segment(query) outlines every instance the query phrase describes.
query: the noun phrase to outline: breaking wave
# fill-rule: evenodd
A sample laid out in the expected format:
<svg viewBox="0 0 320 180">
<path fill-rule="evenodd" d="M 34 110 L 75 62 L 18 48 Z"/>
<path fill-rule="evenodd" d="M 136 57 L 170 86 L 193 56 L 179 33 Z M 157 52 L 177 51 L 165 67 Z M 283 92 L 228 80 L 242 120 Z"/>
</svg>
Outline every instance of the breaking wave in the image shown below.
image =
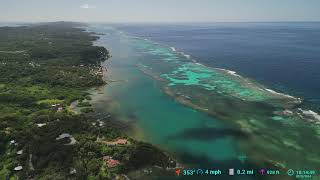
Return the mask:
<svg viewBox="0 0 320 180">
<path fill-rule="evenodd" d="M 183 56 L 188 59 L 192 59 L 191 56 L 192 55 L 186 54 L 187 53 L 180 51 L 176 51 L 178 50 L 174 47 L 170 47 L 170 49 L 174 52 Z"/>
<path fill-rule="evenodd" d="M 204 66 L 206 66 L 200 63 L 196 60 L 190 55 L 185 53 L 186 52 L 181 51 L 177 51 L 177 49 L 176 48 L 171 46 L 171 47 L 168 48 L 173 52 L 178 54 L 190 60 L 194 63 L 198 65 Z M 295 103 L 301 103 L 303 99 L 299 98 L 286 94 L 277 92 L 271 89 L 265 88 L 264 90 L 268 91 L 270 93 L 281 96 L 288 98 L 293 99 L 297 102 Z M 225 72 L 230 75 L 240 78 L 242 78 L 242 76 L 240 75 L 235 71 L 230 70 L 221 68 L 212 68 L 217 69 Z M 150 39 L 144 38 L 143 40 L 147 41 L 151 41 Z M 152 41 L 154 44 L 160 45 L 162 44 Z M 166 46 L 165 44 L 164 46 Z"/>
<path fill-rule="evenodd" d="M 297 99 L 301 101 L 301 99 L 287 94 L 277 92 L 273 90 L 266 88 L 265 90 L 271 93 L 283 96 L 294 99 Z"/>
<path fill-rule="evenodd" d="M 221 68 L 214 68 L 222 71 L 223 71 L 229 74 L 237 77 L 241 77 L 241 76 L 237 74 L 237 72 L 225 69 Z"/>
<path fill-rule="evenodd" d="M 297 110 L 299 111 L 298 114 L 302 117 L 309 120 L 310 121 L 314 121 L 318 123 L 320 123 L 320 115 L 317 113 L 311 110 L 304 110 L 300 108 Z"/>
<path fill-rule="evenodd" d="M 191 55 L 187 54 L 183 52 L 180 52 L 180 54 L 188 59 L 191 59 Z"/>
</svg>

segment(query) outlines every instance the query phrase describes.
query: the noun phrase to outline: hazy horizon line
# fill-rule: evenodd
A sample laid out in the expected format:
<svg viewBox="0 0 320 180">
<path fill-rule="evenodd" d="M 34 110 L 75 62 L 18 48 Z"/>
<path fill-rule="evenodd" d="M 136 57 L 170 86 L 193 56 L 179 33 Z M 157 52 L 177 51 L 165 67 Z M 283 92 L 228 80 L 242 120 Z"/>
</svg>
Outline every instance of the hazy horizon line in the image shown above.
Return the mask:
<svg viewBox="0 0 320 180">
<path fill-rule="evenodd" d="M 175 24 L 173 23 L 182 24 L 188 24 L 192 23 L 195 24 L 214 23 L 320 23 L 320 20 L 303 20 L 305 21 L 300 20 L 298 21 L 292 20 L 276 21 L 278 20 L 270 21 L 272 20 L 264 21 L 265 20 L 259 21 L 152 21 L 125 21 L 82 21 L 62 20 L 55 20 L 53 21 L 0 21 L 0 23 L 45 23 L 64 22 L 84 23 L 97 23 L 116 24 Z"/>
</svg>

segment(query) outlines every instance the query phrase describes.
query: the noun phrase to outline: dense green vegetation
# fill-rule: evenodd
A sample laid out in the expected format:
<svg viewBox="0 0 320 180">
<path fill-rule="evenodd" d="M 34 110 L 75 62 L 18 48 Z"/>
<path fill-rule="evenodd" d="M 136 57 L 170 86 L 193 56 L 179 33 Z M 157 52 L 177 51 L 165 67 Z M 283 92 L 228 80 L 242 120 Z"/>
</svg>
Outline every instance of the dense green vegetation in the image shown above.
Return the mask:
<svg viewBox="0 0 320 180">
<path fill-rule="evenodd" d="M 66 23 L 60 23 L 40 24 L 21 27 L 0 27 L 0 179 L 25 179 L 29 178 L 40 179 L 109 179 L 118 174 L 149 165 L 155 165 L 166 167 L 170 165 L 170 158 L 161 151 L 152 146 L 129 138 L 130 144 L 123 146 L 108 146 L 98 141 L 98 138 L 113 140 L 121 137 L 129 139 L 110 125 L 99 126 L 96 120 L 84 114 L 94 111 L 87 102 L 81 100 L 91 100 L 87 90 L 91 87 L 103 85 L 100 63 L 109 57 L 109 52 L 103 47 L 93 46 L 93 42 L 99 38 L 93 34 L 76 27 L 82 24 Z M 102 158 L 106 156 L 110 156 L 119 161 L 120 165 L 114 168 L 108 168 Z M 78 115 L 70 111 L 69 104 L 79 99 L 83 114 Z M 61 134 L 68 133 L 72 138 L 58 138 Z M 13 170 L 21 165 L 22 170 Z M 72 142 L 73 137 L 77 142 Z"/>
</svg>

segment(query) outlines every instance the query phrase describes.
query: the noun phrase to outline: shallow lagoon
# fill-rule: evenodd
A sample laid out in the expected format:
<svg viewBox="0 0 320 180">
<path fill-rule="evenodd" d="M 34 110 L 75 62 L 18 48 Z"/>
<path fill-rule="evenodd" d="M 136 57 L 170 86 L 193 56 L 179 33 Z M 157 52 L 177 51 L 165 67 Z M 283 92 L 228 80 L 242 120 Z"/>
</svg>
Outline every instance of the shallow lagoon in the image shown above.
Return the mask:
<svg viewBox="0 0 320 180">
<path fill-rule="evenodd" d="M 108 68 L 108 78 L 114 82 L 102 88 L 100 93 L 94 94 L 92 102 L 99 112 L 108 112 L 122 121 L 132 123 L 134 128 L 133 133 L 136 137 L 159 146 L 178 157 L 179 161 L 189 166 L 200 166 L 241 167 L 276 167 L 284 169 L 291 168 L 301 168 L 302 161 L 305 168 L 316 168 L 320 163 L 316 145 L 319 140 L 319 127 L 314 123 L 310 123 L 298 110 L 300 99 L 273 92 L 261 85 L 227 70 L 210 68 L 194 62 L 189 57 L 170 48 L 148 40 L 129 36 L 114 29 L 101 26 L 92 29 L 93 31 L 105 33 L 97 43 L 111 50 L 113 58 L 105 64 Z M 247 163 L 242 163 L 238 158 L 243 155 L 247 155 Z M 288 114 L 282 112 L 286 110 L 293 112 Z"/>
</svg>

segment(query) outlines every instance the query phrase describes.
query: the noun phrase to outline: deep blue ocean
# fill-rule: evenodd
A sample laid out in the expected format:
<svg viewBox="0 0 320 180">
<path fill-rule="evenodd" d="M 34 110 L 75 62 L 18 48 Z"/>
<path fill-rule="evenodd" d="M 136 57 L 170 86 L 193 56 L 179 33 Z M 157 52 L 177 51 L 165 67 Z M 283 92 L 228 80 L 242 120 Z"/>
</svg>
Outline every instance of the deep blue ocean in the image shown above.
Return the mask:
<svg viewBox="0 0 320 180">
<path fill-rule="evenodd" d="M 304 98 L 307 103 L 320 105 L 320 22 L 302 22 L 298 23 L 221 23 L 199 24 L 136 24 L 116 25 L 117 28 L 131 35 L 146 38 L 159 43 L 168 45 L 173 47 L 177 50 L 189 55 L 195 60 L 208 66 L 223 68 L 235 71 L 239 74 L 255 80 L 275 90 Z"/>
</svg>

